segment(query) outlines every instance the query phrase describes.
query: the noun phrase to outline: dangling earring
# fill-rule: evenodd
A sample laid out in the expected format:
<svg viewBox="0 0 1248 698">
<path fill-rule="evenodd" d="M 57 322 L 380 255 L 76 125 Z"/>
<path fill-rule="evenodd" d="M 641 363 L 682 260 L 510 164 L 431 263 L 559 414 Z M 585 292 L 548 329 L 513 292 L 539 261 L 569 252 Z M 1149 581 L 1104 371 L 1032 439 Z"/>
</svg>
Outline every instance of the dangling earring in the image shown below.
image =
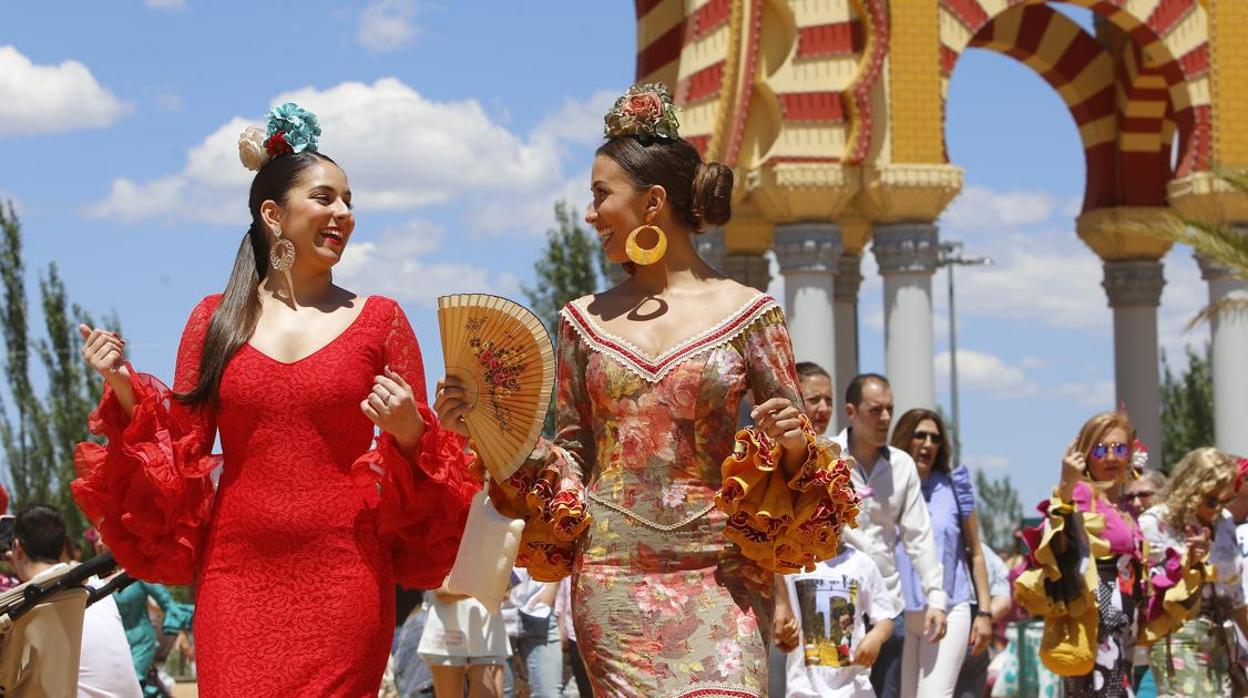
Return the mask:
<svg viewBox="0 0 1248 698">
<path fill-rule="evenodd" d="M 271 247 L 270 254 L 270 264 L 273 269 L 280 272 L 287 272 L 293 265 L 296 252 L 293 244 L 290 240 L 282 238 L 280 226 L 274 225 L 273 232 L 277 238 Z"/>
<path fill-rule="evenodd" d="M 662 259 L 667 249 L 667 242 L 665 233 L 659 226 L 651 224 L 640 225 L 628 234 L 626 241 L 626 253 L 630 261 L 638 265 L 644 266 L 656 263 Z M 647 229 L 653 230 L 657 237 L 657 243 L 651 248 L 647 249 L 641 247 L 637 240 L 640 232 Z"/>
</svg>

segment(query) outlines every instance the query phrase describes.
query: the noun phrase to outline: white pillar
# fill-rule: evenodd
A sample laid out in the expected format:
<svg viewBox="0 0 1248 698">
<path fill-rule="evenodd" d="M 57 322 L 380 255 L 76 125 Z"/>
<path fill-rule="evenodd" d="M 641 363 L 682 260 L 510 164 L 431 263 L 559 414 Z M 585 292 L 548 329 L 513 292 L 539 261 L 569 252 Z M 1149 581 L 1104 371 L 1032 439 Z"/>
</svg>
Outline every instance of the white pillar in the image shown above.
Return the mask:
<svg viewBox="0 0 1248 698">
<path fill-rule="evenodd" d="M 762 292 L 766 292 L 771 279 L 768 259 L 762 254 L 746 253 L 729 253 L 724 255 L 722 272 L 729 277 L 743 284 L 757 289 Z"/>
<path fill-rule="evenodd" d="M 1221 450 L 1241 456 L 1248 456 L 1248 317 L 1241 315 L 1228 315 L 1211 320 L 1211 362 L 1213 389 L 1215 444 Z M 1210 304 L 1230 298 L 1248 299 L 1248 281 L 1236 277 L 1224 268 L 1196 254 L 1203 280 L 1207 281 Z"/>
<path fill-rule="evenodd" d="M 876 225 L 873 232 L 873 248 L 884 284 L 886 369 L 894 397 L 896 417 L 915 407 L 935 408 L 931 280 L 937 265 L 938 229 L 934 223 L 908 222 Z"/>
<path fill-rule="evenodd" d="M 785 279 L 785 311 L 796 360 L 815 362 L 834 376 L 836 365 L 835 323 L 833 313 L 834 283 L 841 252 L 840 227 L 833 222 L 780 224 L 776 226 L 773 247 L 781 271 Z M 833 382 L 834 395 L 838 386 Z"/>
<path fill-rule="evenodd" d="M 718 271 L 723 271 L 725 251 L 724 233 L 721 227 L 714 227 L 694 236 L 695 247 L 699 255 L 709 266 Z"/>
<path fill-rule="evenodd" d="M 834 285 L 835 351 L 836 360 L 834 390 L 836 427 L 841 430 L 848 425 L 844 407 L 845 389 L 854 376 L 859 373 L 858 314 L 858 296 L 862 278 L 860 270 L 861 256 L 842 252 Z"/>
<path fill-rule="evenodd" d="M 1113 313 L 1116 397 L 1125 407 L 1138 436 L 1158 463 L 1162 452 L 1162 441 L 1157 312 L 1164 283 L 1162 263 L 1148 260 L 1104 262 L 1104 284 Z"/>
</svg>

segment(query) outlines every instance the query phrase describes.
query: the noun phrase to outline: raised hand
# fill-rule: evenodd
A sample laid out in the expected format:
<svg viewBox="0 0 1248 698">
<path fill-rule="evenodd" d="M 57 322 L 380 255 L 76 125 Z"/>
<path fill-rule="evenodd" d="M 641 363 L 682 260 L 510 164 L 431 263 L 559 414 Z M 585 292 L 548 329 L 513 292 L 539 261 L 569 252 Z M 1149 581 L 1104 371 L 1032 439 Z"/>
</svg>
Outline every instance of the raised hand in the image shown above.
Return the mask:
<svg viewBox="0 0 1248 698">
<path fill-rule="evenodd" d="M 83 339 L 82 354 L 88 365 L 112 385 L 122 382 L 128 382 L 129 374 L 125 364 L 124 351 L 125 341 L 115 333 L 104 329 L 94 329 L 84 324 L 79 324 L 78 329 Z"/>
<path fill-rule="evenodd" d="M 1189 561 L 1193 563 L 1204 560 L 1209 550 L 1211 536 L 1209 527 L 1203 526 L 1192 526 L 1190 525 L 1186 527 L 1186 533 Z"/>
<path fill-rule="evenodd" d="M 758 429 L 777 442 L 788 452 L 803 452 L 806 448 L 806 439 L 801 427 L 800 417 L 801 413 L 795 404 L 786 398 L 776 397 L 767 400 L 755 407 L 750 414 Z"/>
<path fill-rule="evenodd" d="M 468 395 L 466 387 L 460 379 L 453 376 L 446 376 L 437 385 L 434 409 L 443 428 L 467 437 L 468 433 L 464 418 L 472 411 L 473 407 Z"/>
<path fill-rule="evenodd" d="M 1066 451 L 1062 463 L 1060 490 L 1063 500 L 1069 501 L 1071 497 L 1075 484 L 1084 479 L 1087 469 L 1087 463 L 1085 455 L 1079 452 L 1076 447 L 1077 440 L 1072 440 Z"/>
<path fill-rule="evenodd" d="M 425 426 L 416 407 L 416 402 L 410 385 L 387 365 L 382 375 L 375 376 L 373 389 L 361 404 L 361 409 L 368 418 L 382 430 L 394 436 L 404 450 L 411 452 L 424 434 Z"/>
</svg>

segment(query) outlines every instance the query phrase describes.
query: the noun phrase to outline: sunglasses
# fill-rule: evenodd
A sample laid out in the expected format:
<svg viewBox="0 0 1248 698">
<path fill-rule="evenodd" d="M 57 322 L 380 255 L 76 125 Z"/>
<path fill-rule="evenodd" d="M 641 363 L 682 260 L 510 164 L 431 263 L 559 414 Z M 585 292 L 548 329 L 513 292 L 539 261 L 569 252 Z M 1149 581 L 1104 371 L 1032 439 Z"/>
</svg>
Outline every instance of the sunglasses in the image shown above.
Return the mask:
<svg viewBox="0 0 1248 698">
<path fill-rule="evenodd" d="M 942 442 L 942 437 L 939 433 L 926 431 L 915 431 L 912 435 L 913 440 L 922 442 L 925 441 L 930 440 L 933 445 L 940 445 Z"/>
<path fill-rule="evenodd" d="M 1215 494 L 1207 495 L 1203 500 L 1204 507 L 1213 509 L 1224 508 L 1234 502 L 1237 496 L 1238 495 L 1232 495 L 1225 497 L 1220 497 Z"/>
<path fill-rule="evenodd" d="M 1128 456 L 1130 449 L 1130 445 L 1122 442 L 1116 442 L 1112 443 L 1098 443 L 1091 449 L 1090 454 L 1091 458 L 1098 460 L 1103 460 L 1112 452 L 1115 457 L 1122 459 Z"/>
<path fill-rule="evenodd" d="M 1156 491 L 1139 491 L 1141 492 L 1125 493 L 1120 497 L 1120 502 L 1124 503 L 1151 498 L 1156 495 Z"/>
</svg>

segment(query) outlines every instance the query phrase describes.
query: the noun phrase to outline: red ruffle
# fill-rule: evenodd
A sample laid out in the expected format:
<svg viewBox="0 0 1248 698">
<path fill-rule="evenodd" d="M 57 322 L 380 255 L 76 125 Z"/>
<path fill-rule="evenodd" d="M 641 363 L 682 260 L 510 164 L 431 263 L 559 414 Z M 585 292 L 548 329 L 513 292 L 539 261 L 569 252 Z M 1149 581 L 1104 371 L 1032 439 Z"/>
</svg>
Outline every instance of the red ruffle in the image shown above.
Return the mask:
<svg viewBox="0 0 1248 698">
<path fill-rule="evenodd" d="M 89 421 L 90 433 L 107 438 L 107 445 L 87 441 L 76 446 L 74 457 L 78 479 L 71 483 L 71 492 L 84 513 L 92 520 L 119 563 L 134 577 L 169 584 L 191 583 L 197 558 L 210 516 L 214 489 L 208 474 L 221 463 L 220 457 L 207 452 L 213 441 L 170 411 L 171 391 L 155 377 L 130 371 L 136 402 L 129 419 L 109 386 Z"/>
<path fill-rule="evenodd" d="M 408 588 L 432 589 L 440 586 L 453 565 L 465 525 L 471 500 L 482 484 L 470 474 L 470 467 L 475 458 L 466 448 L 467 440 L 458 434 L 442 429 L 435 414 L 426 405 L 417 405 L 426 428 L 417 448 L 417 456 L 414 463 L 405 456 L 392 436 L 383 432 L 376 447 L 357 459 L 350 469 L 354 483 L 363 486 L 380 486 L 374 505 L 378 508 L 379 534 L 391 544 L 396 582 Z"/>
</svg>

